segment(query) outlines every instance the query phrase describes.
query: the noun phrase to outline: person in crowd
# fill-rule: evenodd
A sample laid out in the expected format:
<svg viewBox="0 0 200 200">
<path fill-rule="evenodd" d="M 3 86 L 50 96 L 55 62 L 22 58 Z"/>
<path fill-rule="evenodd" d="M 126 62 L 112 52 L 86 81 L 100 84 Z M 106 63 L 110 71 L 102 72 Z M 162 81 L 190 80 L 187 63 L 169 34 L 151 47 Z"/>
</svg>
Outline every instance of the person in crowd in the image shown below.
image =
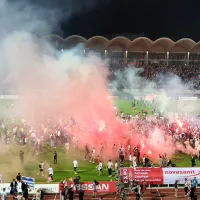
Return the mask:
<svg viewBox="0 0 200 200">
<path fill-rule="evenodd" d="M 76 191 L 77 193 L 80 189 L 80 176 L 76 176 L 73 182 L 74 182 L 74 185 L 76 189 Z"/>
<path fill-rule="evenodd" d="M 58 152 L 54 151 L 53 160 L 54 158 L 54 164 L 57 164 L 57 153 Z"/>
<path fill-rule="evenodd" d="M 43 200 L 44 198 L 44 191 L 45 190 L 41 189 L 40 198 L 40 200 Z"/>
<path fill-rule="evenodd" d="M 120 193 L 120 180 L 116 180 L 116 199 Z"/>
<path fill-rule="evenodd" d="M 130 167 L 132 167 L 132 161 L 133 163 L 132 158 L 132 153 L 130 153 L 129 157 Z"/>
<path fill-rule="evenodd" d="M 39 165 L 39 173 L 38 171 L 37 175 L 42 174 L 40 175 L 44 176 L 44 166 L 46 162 L 41 161 Z"/>
<path fill-rule="evenodd" d="M 126 200 L 126 194 L 124 188 L 121 193 L 121 200 Z"/>
<path fill-rule="evenodd" d="M 162 168 L 163 166 L 163 159 L 161 155 L 159 155 L 158 162 L 159 167 Z"/>
<path fill-rule="evenodd" d="M 100 161 L 98 166 L 99 176 L 103 175 L 103 165 L 101 161 Z"/>
<path fill-rule="evenodd" d="M 92 150 L 92 153 L 90 161 L 91 162 L 95 163 L 95 157 L 96 151 L 94 147 Z"/>
<path fill-rule="evenodd" d="M 48 175 L 49 173 L 48 178 L 48 182 L 47 180 L 48 183 L 53 181 L 53 172 L 54 174 L 52 166 L 50 165 L 48 169 Z"/>
<path fill-rule="evenodd" d="M 3 192 L 1 194 L 1 200 L 7 200 L 7 194 L 5 188 L 3 188 Z"/>
<path fill-rule="evenodd" d="M 145 167 L 149 167 L 149 163 L 150 161 L 148 156 L 145 156 Z"/>
<path fill-rule="evenodd" d="M 79 200 L 83 200 L 84 198 L 84 191 L 81 189 L 80 188 L 79 195 Z"/>
<path fill-rule="evenodd" d="M 69 187 L 65 186 L 62 191 L 61 194 L 62 200 L 67 200 L 68 196 L 68 188 Z"/>
<path fill-rule="evenodd" d="M 109 160 L 107 165 L 108 173 L 109 177 L 112 177 L 112 170 L 113 164 L 111 160 Z"/>
<path fill-rule="evenodd" d="M 16 177 L 16 180 L 19 182 L 21 182 L 22 176 L 21 178 L 21 173 L 18 173 Z"/>
<path fill-rule="evenodd" d="M 140 196 L 139 187 L 141 186 L 137 185 L 136 186 L 135 188 L 136 200 L 140 200 Z"/>
<path fill-rule="evenodd" d="M 15 179 L 13 179 L 13 180 L 10 184 L 11 191 L 10 189 L 10 194 L 15 194 L 13 193 L 17 192 L 17 185 L 18 185 Z"/>
<path fill-rule="evenodd" d="M 78 162 L 75 158 L 73 162 L 74 170 L 74 174 L 77 174 Z"/>
<path fill-rule="evenodd" d="M 20 151 L 19 158 L 20 156 L 20 161 L 21 165 L 24 165 L 24 152 L 22 151 Z"/>
<path fill-rule="evenodd" d="M 115 166 L 115 172 L 117 168 L 118 170 L 118 160 L 117 162 L 116 160 L 115 164 L 114 168 Z"/>
<path fill-rule="evenodd" d="M 28 190 L 28 186 L 27 183 L 23 194 L 23 196 L 24 200 L 28 200 L 29 194 Z"/>
<path fill-rule="evenodd" d="M 185 180 L 184 186 L 185 196 L 188 196 L 188 194 L 190 187 L 191 183 L 186 177 Z"/>
<path fill-rule="evenodd" d="M 196 189 L 198 185 L 198 182 L 195 176 L 192 182 L 193 188 L 194 186 L 194 190 L 196 193 Z"/>
<path fill-rule="evenodd" d="M 88 144 L 86 144 L 85 147 L 85 156 L 84 160 L 87 160 L 87 157 L 89 157 L 90 152 Z"/>
<path fill-rule="evenodd" d="M 25 181 L 22 181 L 21 184 L 22 195 L 26 194 L 25 193 L 26 185 L 24 182 Z"/>
<path fill-rule="evenodd" d="M 196 163 L 195 158 L 192 154 L 191 163 L 191 167 L 195 167 Z"/>
<path fill-rule="evenodd" d="M 93 192 L 93 197 L 96 198 L 97 194 L 97 185 L 99 185 L 98 181 L 94 180 L 92 184 Z"/>
<path fill-rule="evenodd" d="M 73 188 L 69 188 L 68 193 L 69 200 L 73 200 L 74 198 L 74 193 Z"/>
<path fill-rule="evenodd" d="M 194 199 L 195 197 L 195 189 L 193 185 L 191 187 L 188 195 L 191 200 L 196 200 Z"/>
<path fill-rule="evenodd" d="M 176 180 L 174 184 L 175 193 L 174 197 L 175 196 L 176 199 L 178 195 L 178 180 Z"/>
</svg>

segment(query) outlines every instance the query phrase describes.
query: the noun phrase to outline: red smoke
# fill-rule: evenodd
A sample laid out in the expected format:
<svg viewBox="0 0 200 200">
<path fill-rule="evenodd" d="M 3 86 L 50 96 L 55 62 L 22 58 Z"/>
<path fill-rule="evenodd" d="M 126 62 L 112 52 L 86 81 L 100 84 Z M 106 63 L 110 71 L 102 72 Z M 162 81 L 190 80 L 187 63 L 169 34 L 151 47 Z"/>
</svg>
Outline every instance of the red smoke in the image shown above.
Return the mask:
<svg viewBox="0 0 200 200">
<path fill-rule="evenodd" d="M 57 123 L 58 119 L 62 119 L 64 121 L 68 120 L 72 117 L 79 126 L 68 127 L 68 133 L 75 137 L 81 149 L 87 142 L 90 148 L 95 147 L 98 155 L 101 143 L 104 145 L 104 159 L 115 158 L 118 154 L 114 154 L 112 150 L 113 144 L 118 144 L 119 149 L 121 145 L 126 146 L 128 140 L 132 147 L 141 144 L 141 154 L 151 152 L 150 157 L 157 159 L 158 154 L 166 153 L 170 155 L 175 151 L 172 147 L 172 141 L 168 138 L 166 142 L 163 138 L 164 133 L 159 128 L 152 131 L 148 140 L 138 135 L 138 129 L 132 130 L 133 125 L 123 123 L 114 116 L 114 105 L 112 99 L 108 98 L 112 95 L 108 92 L 106 78 L 108 74 L 108 70 L 106 66 L 106 62 L 102 61 L 98 56 L 91 54 L 85 57 L 79 55 L 78 51 L 74 50 L 64 52 L 59 58 L 52 57 L 54 50 L 51 46 L 44 42 L 42 47 L 35 42 L 30 35 L 17 33 L 6 39 L 2 46 L 2 54 L 5 64 L 9 69 L 9 75 L 6 79 L 13 87 L 19 96 L 19 100 L 15 107 L 16 109 L 12 116 L 19 115 L 28 121 L 37 125 L 44 123 L 50 118 L 52 123 Z M 130 136 L 130 129 L 132 133 Z"/>
</svg>

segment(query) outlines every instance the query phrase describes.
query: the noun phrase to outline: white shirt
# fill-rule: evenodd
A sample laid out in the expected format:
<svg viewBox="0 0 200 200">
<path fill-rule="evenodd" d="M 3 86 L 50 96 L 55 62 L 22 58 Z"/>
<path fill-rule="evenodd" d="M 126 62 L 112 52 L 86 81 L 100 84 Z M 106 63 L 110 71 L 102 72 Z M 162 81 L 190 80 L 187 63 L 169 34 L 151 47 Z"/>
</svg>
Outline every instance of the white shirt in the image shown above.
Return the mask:
<svg viewBox="0 0 200 200">
<path fill-rule="evenodd" d="M 133 168 L 136 168 L 137 164 L 134 160 L 133 163 Z"/>
<path fill-rule="evenodd" d="M 191 183 L 188 179 L 185 183 L 185 187 L 186 187 L 190 188 L 191 184 Z"/>
<path fill-rule="evenodd" d="M 99 170 L 103 168 L 102 162 L 99 162 L 98 168 Z"/>
<path fill-rule="evenodd" d="M 73 163 L 74 167 L 78 167 L 78 163 L 77 160 L 74 160 Z"/>
<path fill-rule="evenodd" d="M 111 169 L 113 165 L 113 164 L 110 160 L 107 165 L 108 169 Z"/>
<path fill-rule="evenodd" d="M 116 161 L 115 166 L 115 171 L 118 167 L 118 163 Z"/>
<path fill-rule="evenodd" d="M 48 168 L 49 175 L 52 174 L 53 176 L 53 168 L 49 167 L 51 168 Z"/>
<path fill-rule="evenodd" d="M 1 197 L 2 200 L 5 200 L 7 197 L 7 193 L 6 192 L 2 192 Z"/>
<path fill-rule="evenodd" d="M 133 162 L 136 161 L 137 157 L 136 159 L 136 156 L 133 156 L 132 159 Z"/>
<path fill-rule="evenodd" d="M 43 169 L 44 167 L 44 163 L 42 163 L 44 162 L 40 163 L 40 169 Z"/>
</svg>

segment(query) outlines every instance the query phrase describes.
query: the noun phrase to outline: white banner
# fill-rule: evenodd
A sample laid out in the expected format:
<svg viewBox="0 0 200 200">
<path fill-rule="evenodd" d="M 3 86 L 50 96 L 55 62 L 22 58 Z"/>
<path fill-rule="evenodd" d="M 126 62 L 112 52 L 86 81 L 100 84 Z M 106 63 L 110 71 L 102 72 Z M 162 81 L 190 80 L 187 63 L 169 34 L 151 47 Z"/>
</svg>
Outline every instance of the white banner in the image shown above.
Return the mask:
<svg viewBox="0 0 200 200">
<path fill-rule="evenodd" d="M 199 184 L 200 182 L 200 168 L 163 168 L 163 175 L 164 181 L 163 179 L 164 184 L 174 184 L 177 179 L 180 184 L 184 184 L 185 180 L 186 177 L 189 180 L 193 180 L 195 176 Z"/>
<path fill-rule="evenodd" d="M 34 186 L 34 190 L 43 189 L 45 190 L 45 193 L 54 193 L 52 194 L 58 193 L 59 189 L 59 184 L 35 184 Z M 10 193 L 10 183 L 1 183 L 0 186 L 0 194 L 3 190 L 3 188 L 5 188 L 7 193 Z M 21 192 L 21 185 L 22 184 L 18 185 L 17 190 L 18 188 L 18 192 Z"/>
</svg>

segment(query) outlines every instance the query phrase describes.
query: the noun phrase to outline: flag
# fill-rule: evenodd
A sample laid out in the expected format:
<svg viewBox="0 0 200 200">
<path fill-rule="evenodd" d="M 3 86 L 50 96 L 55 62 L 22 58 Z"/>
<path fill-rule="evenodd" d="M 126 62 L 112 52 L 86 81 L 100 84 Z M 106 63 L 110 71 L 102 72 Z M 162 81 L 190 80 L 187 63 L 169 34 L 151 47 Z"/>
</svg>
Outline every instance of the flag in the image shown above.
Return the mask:
<svg viewBox="0 0 200 200">
<path fill-rule="evenodd" d="M 22 181 L 26 184 L 32 189 L 34 189 L 35 179 L 34 178 L 22 176 Z"/>
</svg>

